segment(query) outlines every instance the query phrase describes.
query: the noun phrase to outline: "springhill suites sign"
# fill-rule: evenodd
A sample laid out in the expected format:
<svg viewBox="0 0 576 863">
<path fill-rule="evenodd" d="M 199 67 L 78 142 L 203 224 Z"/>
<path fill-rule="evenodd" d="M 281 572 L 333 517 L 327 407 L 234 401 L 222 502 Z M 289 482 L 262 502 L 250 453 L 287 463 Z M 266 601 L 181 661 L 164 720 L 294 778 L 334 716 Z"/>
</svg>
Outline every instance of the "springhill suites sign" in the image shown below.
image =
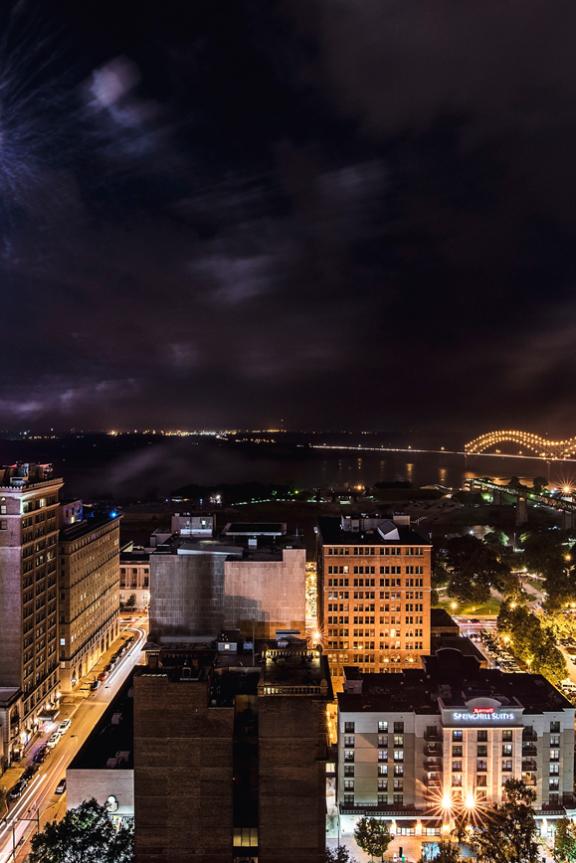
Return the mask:
<svg viewBox="0 0 576 863">
<path fill-rule="evenodd" d="M 514 722 L 516 718 L 514 714 L 509 712 L 484 712 L 474 711 L 472 712 L 453 712 L 452 717 L 453 721 L 466 723 L 471 722 L 475 723 L 480 722 L 495 723 L 510 722 Z"/>
<path fill-rule="evenodd" d="M 517 726 L 522 725 L 522 715 L 523 709 L 495 707 L 491 706 L 471 706 L 466 709 L 453 710 L 444 708 L 443 713 L 443 724 L 447 726 L 507 726 L 512 725 Z"/>
</svg>

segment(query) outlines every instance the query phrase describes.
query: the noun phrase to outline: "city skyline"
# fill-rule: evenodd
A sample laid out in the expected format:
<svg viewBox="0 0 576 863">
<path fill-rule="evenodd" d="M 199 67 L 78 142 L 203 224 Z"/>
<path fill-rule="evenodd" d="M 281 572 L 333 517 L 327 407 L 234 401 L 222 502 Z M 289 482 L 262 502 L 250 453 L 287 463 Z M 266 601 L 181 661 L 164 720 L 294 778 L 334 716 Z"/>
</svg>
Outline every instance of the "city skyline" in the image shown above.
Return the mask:
<svg viewBox="0 0 576 863">
<path fill-rule="evenodd" d="M 575 3 L 533 0 L 415 3 L 392 0 L 83 0 L 8 0 L 0 6 L 0 575 L 0 863 L 464 863 L 565 863 L 576 860 L 576 426 L 572 392 L 575 374 L 576 112 Z"/>
<path fill-rule="evenodd" d="M 279 2 L 265 7 L 243 2 L 177 4 L 164 11 L 134 3 L 60 4 L 49 13 L 39 7 L 11 4 L 4 9 L 0 69 L 3 86 L 0 239 L 5 328 L 1 346 L 0 415 L 6 428 L 187 426 L 321 428 L 348 427 L 437 430 L 449 423 L 468 434 L 512 424 L 555 436 L 572 435 L 576 422 L 570 405 L 574 218 L 571 205 L 576 179 L 569 154 L 574 133 L 570 40 L 576 11 L 568 3 L 486 4 L 457 10 L 445 4 L 411 11 L 399 5 Z"/>
</svg>

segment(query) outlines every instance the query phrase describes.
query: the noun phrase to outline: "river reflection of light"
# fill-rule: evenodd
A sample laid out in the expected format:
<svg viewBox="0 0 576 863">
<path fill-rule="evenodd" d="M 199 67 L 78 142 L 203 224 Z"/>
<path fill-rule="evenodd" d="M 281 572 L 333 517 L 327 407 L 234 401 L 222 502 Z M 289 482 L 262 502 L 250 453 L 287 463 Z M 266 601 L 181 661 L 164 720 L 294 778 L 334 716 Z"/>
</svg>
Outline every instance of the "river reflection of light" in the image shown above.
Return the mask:
<svg viewBox="0 0 576 863">
<path fill-rule="evenodd" d="M 412 463 L 406 463 L 405 467 L 406 469 L 406 474 L 407 480 L 411 482 L 413 480 L 414 470 L 414 464 Z"/>
</svg>

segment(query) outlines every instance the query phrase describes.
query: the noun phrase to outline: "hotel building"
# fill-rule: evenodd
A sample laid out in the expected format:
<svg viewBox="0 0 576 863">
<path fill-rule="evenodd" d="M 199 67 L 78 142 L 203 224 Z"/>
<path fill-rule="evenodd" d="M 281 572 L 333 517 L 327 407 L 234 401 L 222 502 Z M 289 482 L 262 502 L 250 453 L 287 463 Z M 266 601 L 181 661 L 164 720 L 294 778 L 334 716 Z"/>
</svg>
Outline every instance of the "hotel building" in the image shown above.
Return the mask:
<svg viewBox="0 0 576 863">
<path fill-rule="evenodd" d="M 365 672 L 391 671 L 418 665 L 430 649 L 431 542 L 411 528 L 409 517 L 403 516 L 392 519 L 360 515 L 320 518 L 318 534 L 318 570 L 323 644 L 329 659 L 336 689 L 342 683 L 344 665 L 357 665 Z"/>
<path fill-rule="evenodd" d="M 0 624 L 0 687 L 22 691 L 21 741 L 36 727 L 46 711 L 50 712 L 55 707 L 59 682 L 57 566 L 59 494 L 63 484 L 62 479 L 52 477 L 51 465 L 20 464 L 0 468 Z"/>
<path fill-rule="evenodd" d="M 574 707 L 539 674 L 507 674 L 495 669 L 481 668 L 477 660 L 447 648 L 426 659 L 424 669 L 405 670 L 400 674 L 363 674 L 357 669 L 346 669 L 345 691 L 338 696 L 338 798 L 342 836 L 350 836 L 360 815 L 377 814 L 384 817 L 401 845 L 411 835 L 432 842 L 451 828 L 457 813 L 480 818 L 483 805 L 502 802 L 505 781 L 520 778 L 534 791 L 537 820 L 543 833 L 574 804 Z"/>
</svg>

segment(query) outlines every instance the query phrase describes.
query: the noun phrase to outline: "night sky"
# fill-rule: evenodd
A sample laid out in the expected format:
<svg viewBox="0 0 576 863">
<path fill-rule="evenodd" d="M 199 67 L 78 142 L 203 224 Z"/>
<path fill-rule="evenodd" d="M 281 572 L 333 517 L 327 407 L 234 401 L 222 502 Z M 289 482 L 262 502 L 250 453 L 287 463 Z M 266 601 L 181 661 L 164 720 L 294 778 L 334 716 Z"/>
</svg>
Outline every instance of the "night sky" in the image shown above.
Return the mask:
<svg viewBox="0 0 576 863">
<path fill-rule="evenodd" d="M 176 426 L 262 427 L 284 422 L 287 428 L 456 429 L 475 434 L 505 423 L 554 434 L 576 433 L 573 385 L 576 366 L 576 84 L 574 0 L 433 0 L 184 0 L 50 3 L 2 3 L 0 28 L 0 270 L 2 335 L 0 341 L 0 428 Z"/>
</svg>

